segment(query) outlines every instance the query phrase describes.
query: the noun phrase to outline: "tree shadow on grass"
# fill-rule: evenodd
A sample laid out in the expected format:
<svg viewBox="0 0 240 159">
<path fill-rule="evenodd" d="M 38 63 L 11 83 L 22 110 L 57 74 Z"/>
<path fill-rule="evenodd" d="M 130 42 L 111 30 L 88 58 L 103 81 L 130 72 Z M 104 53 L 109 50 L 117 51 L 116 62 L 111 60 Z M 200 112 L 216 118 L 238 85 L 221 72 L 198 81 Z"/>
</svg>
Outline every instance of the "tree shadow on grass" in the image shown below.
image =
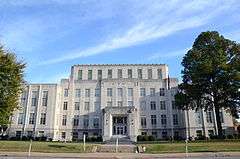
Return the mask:
<svg viewBox="0 0 240 159">
<path fill-rule="evenodd" d="M 48 145 L 49 147 L 56 148 L 63 148 L 67 146 L 62 145 Z"/>
</svg>

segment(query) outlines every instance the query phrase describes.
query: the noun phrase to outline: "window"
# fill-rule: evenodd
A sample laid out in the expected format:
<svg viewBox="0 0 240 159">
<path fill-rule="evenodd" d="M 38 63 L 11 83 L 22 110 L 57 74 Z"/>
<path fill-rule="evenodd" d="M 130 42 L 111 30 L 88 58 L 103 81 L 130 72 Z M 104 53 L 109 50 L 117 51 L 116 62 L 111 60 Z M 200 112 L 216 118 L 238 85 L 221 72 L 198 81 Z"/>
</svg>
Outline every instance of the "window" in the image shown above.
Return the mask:
<svg viewBox="0 0 240 159">
<path fill-rule="evenodd" d="M 111 79 L 112 79 L 112 70 L 110 68 L 108 71 L 108 78 Z"/>
<path fill-rule="evenodd" d="M 100 102 L 94 102 L 94 107 L 95 111 L 98 111 L 100 108 Z"/>
<path fill-rule="evenodd" d="M 162 125 L 166 125 L 167 123 L 167 116 L 164 114 L 162 114 L 161 117 L 161 123 Z"/>
<path fill-rule="evenodd" d="M 35 122 L 35 113 L 30 113 L 29 122 L 29 124 L 34 124 Z"/>
<path fill-rule="evenodd" d="M 208 134 L 210 137 L 214 135 L 214 131 L 212 130 L 208 130 Z"/>
<path fill-rule="evenodd" d="M 165 139 L 168 137 L 167 131 L 163 131 L 162 134 L 162 138 Z"/>
<path fill-rule="evenodd" d="M 133 96 L 133 88 L 128 88 L 128 96 L 131 97 Z"/>
<path fill-rule="evenodd" d="M 88 70 L 88 80 L 92 80 L 92 70 Z"/>
<path fill-rule="evenodd" d="M 43 137 L 44 135 L 44 131 L 38 131 L 38 135 L 39 137 Z"/>
<path fill-rule="evenodd" d="M 176 105 L 175 101 L 172 101 L 172 109 L 174 110 L 178 109 Z"/>
<path fill-rule="evenodd" d="M 146 123 L 147 125 L 146 121 L 146 117 L 141 117 L 141 126 L 142 128 L 146 128 Z"/>
<path fill-rule="evenodd" d="M 122 88 L 118 88 L 118 97 L 122 97 L 123 95 L 123 89 Z"/>
<path fill-rule="evenodd" d="M 17 139 L 21 138 L 22 132 L 23 131 L 16 131 L 16 138 L 19 138 Z"/>
<path fill-rule="evenodd" d="M 32 91 L 32 99 L 31 103 L 32 101 L 31 105 L 33 106 L 37 106 L 37 96 L 38 92 L 36 91 Z"/>
<path fill-rule="evenodd" d="M 128 106 L 131 107 L 133 106 L 133 101 L 128 101 Z"/>
<path fill-rule="evenodd" d="M 150 88 L 150 96 L 155 96 L 155 88 Z"/>
<path fill-rule="evenodd" d="M 102 78 L 102 70 L 98 70 L 98 79 L 101 80 Z"/>
<path fill-rule="evenodd" d="M 122 78 L 122 69 L 118 69 L 118 78 Z"/>
<path fill-rule="evenodd" d="M 157 122 L 156 115 L 151 115 L 151 124 L 154 126 L 156 126 Z"/>
<path fill-rule="evenodd" d="M 63 115 L 62 121 L 62 125 L 65 126 L 66 126 L 67 119 L 67 115 Z"/>
<path fill-rule="evenodd" d="M 83 124 L 84 128 L 88 128 L 89 124 L 89 119 L 88 115 L 84 115 L 83 120 Z"/>
<path fill-rule="evenodd" d="M 212 112 L 213 111 L 207 111 L 206 113 L 206 117 L 207 123 L 213 123 Z"/>
<path fill-rule="evenodd" d="M 89 111 L 90 109 L 90 103 L 89 102 L 85 102 L 84 109 L 85 111 Z"/>
<path fill-rule="evenodd" d="M 73 126 L 78 126 L 79 124 L 79 115 L 74 115 L 73 124 Z"/>
<path fill-rule="evenodd" d="M 64 97 L 68 97 L 68 89 L 64 89 Z"/>
<path fill-rule="evenodd" d="M 146 110 L 146 101 L 141 101 L 140 104 L 140 109 L 142 110 Z"/>
<path fill-rule="evenodd" d="M 25 90 L 23 93 L 22 91 L 21 98 L 21 106 L 22 106 L 26 105 L 26 101 L 27 93 Z"/>
<path fill-rule="evenodd" d="M 107 95 L 108 97 L 112 97 L 112 88 L 107 88 Z"/>
<path fill-rule="evenodd" d="M 219 113 L 221 123 L 224 123 L 223 112 L 224 111 L 220 110 Z"/>
<path fill-rule="evenodd" d="M 67 110 L 68 104 L 68 102 L 64 102 L 63 105 L 63 110 Z"/>
<path fill-rule="evenodd" d="M 107 103 L 107 107 L 112 107 L 112 101 L 108 101 Z"/>
<path fill-rule="evenodd" d="M 66 132 L 62 132 L 62 136 L 61 134 L 63 140 L 64 139 L 66 138 Z"/>
<path fill-rule="evenodd" d="M 164 88 L 160 88 L 160 92 L 159 95 L 161 96 L 165 96 L 165 89 Z"/>
<path fill-rule="evenodd" d="M 156 110 L 156 102 L 155 101 L 151 101 L 150 104 L 151 110 Z"/>
<path fill-rule="evenodd" d="M 196 123 L 198 124 L 202 124 L 202 116 L 201 111 L 197 110 L 199 111 L 194 112 L 196 113 Z"/>
<path fill-rule="evenodd" d="M 75 102 L 74 107 L 75 105 L 75 110 L 80 110 L 80 102 Z"/>
<path fill-rule="evenodd" d="M 173 125 L 178 125 L 178 115 L 177 114 L 173 114 Z"/>
<path fill-rule="evenodd" d="M 27 137 L 31 138 L 32 136 L 33 138 L 33 131 L 27 131 Z"/>
<path fill-rule="evenodd" d="M 93 127 L 95 128 L 99 128 L 99 118 L 94 118 L 93 121 Z"/>
<path fill-rule="evenodd" d="M 132 69 L 128 69 L 128 78 L 132 78 Z"/>
<path fill-rule="evenodd" d="M 148 79 L 152 79 L 152 69 L 148 69 Z"/>
<path fill-rule="evenodd" d="M 202 134 L 202 130 L 196 130 L 196 134 L 198 138 L 199 137 L 204 136 Z"/>
<path fill-rule="evenodd" d="M 75 89 L 75 97 L 78 98 L 81 96 L 81 89 Z"/>
<path fill-rule="evenodd" d="M 47 106 L 48 98 L 48 91 L 43 91 L 42 102 L 42 106 Z"/>
<path fill-rule="evenodd" d="M 40 123 L 41 125 L 45 125 L 46 123 L 46 113 L 41 113 Z"/>
<path fill-rule="evenodd" d="M 146 89 L 144 88 L 140 88 L 140 95 L 141 97 L 146 96 Z"/>
<path fill-rule="evenodd" d="M 95 97 L 100 97 L 100 93 L 101 95 L 100 91 L 100 90 L 101 89 L 97 88 L 95 90 Z"/>
<path fill-rule="evenodd" d="M 85 89 L 85 97 L 90 97 L 90 89 Z"/>
<path fill-rule="evenodd" d="M 160 109 L 162 110 L 166 110 L 166 102 L 164 101 L 160 101 Z"/>
<path fill-rule="evenodd" d="M 73 132 L 72 134 L 72 138 L 73 140 L 77 140 L 78 138 L 78 132 Z"/>
<path fill-rule="evenodd" d="M 118 101 L 118 107 L 122 107 L 123 106 L 123 102 L 122 101 Z"/>
<path fill-rule="evenodd" d="M 78 70 L 78 80 L 82 80 L 82 70 Z"/>
<path fill-rule="evenodd" d="M 24 118 L 24 113 L 19 113 L 18 118 L 18 124 L 23 124 Z"/>
<path fill-rule="evenodd" d="M 142 69 L 138 69 L 138 78 L 141 79 L 142 79 Z"/>
<path fill-rule="evenodd" d="M 157 70 L 158 79 L 162 79 L 162 70 L 160 69 Z"/>
</svg>

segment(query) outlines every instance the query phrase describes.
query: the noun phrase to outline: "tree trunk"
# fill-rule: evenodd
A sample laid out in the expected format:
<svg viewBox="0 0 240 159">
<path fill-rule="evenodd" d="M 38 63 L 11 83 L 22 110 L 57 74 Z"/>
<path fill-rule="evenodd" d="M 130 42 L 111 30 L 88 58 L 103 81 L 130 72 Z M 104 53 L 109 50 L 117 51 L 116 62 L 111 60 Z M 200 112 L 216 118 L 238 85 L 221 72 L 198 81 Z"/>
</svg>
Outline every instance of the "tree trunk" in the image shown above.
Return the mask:
<svg viewBox="0 0 240 159">
<path fill-rule="evenodd" d="M 217 134 L 219 138 L 223 138 L 222 125 L 220 116 L 220 112 L 219 107 L 218 108 L 215 104 L 215 110 L 216 120 L 217 124 L 218 134 Z"/>
</svg>

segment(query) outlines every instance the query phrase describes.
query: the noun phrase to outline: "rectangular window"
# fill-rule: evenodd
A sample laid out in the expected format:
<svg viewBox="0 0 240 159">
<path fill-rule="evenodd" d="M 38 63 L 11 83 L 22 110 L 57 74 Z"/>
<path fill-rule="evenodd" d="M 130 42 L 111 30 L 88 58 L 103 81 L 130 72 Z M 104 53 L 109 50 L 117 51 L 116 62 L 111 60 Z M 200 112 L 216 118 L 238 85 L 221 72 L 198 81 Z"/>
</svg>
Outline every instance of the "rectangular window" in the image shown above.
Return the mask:
<svg viewBox="0 0 240 159">
<path fill-rule="evenodd" d="M 34 124 L 35 122 L 35 113 L 30 113 L 29 120 L 29 124 Z"/>
<path fill-rule="evenodd" d="M 63 105 L 63 110 L 67 110 L 68 104 L 68 102 L 64 102 Z"/>
<path fill-rule="evenodd" d="M 202 130 L 196 130 L 196 133 L 197 137 L 202 137 L 203 135 Z"/>
<path fill-rule="evenodd" d="M 93 127 L 95 128 L 99 128 L 99 118 L 94 118 L 93 121 Z"/>
<path fill-rule="evenodd" d="M 25 106 L 26 105 L 27 93 L 26 91 L 23 91 L 21 95 L 21 106 Z"/>
<path fill-rule="evenodd" d="M 85 111 L 89 111 L 90 109 L 90 103 L 89 102 L 85 102 L 84 109 Z"/>
<path fill-rule="evenodd" d="M 18 118 L 18 124 L 23 124 L 24 120 L 24 113 L 19 113 Z"/>
<path fill-rule="evenodd" d="M 92 70 L 88 70 L 88 80 L 92 80 Z"/>
<path fill-rule="evenodd" d="M 61 135 L 63 140 L 64 139 L 66 138 L 66 132 L 62 132 Z"/>
<path fill-rule="evenodd" d="M 173 125 L 178 125 L 178 115 L 177 114 L 173 114 Z"/>
<path fill-rule="evenodd" d="M 90 97 L 90 89 L 85 89 L 85 97 Z"/>
<path fill-rule="evenodd" d="M 100 109 L 100 102 L 94 102 L 94 107 L 95 111 L 101 110 Z"/>
<path fill-rule="evenodd" d="M 64 89 L 64 97 L 68 97 L 68 89 Z"/>
<path fill-rule="evenodd" d="M 101 80 L 102 78 L 102 70 L 98 70 L 98 80 Z"/>
<path fill-rule="evenodd" d="M 166 110 L 166 102 L 164 101 L 160 101 L 160 109 L 162 110 Z"/>
<path fill-rule="evenodd" d="M 222 109 L 221 111 L 220 109 L 219 114 L 221 123 L 224 123 L 224 118 Z"/>
<path fill-rule="evenodd" d="M 118 107 L 122 107 L 123 106 L 123 102 L 122 101 L 118 101 Z"/>
<path fill-rule="evenodd" d="M 141 101 L 140 104 L 140 109 L 142 110 L 146 110 L 146 101 Z"/>
<path fill-rule="evenodd" d="M 78 70 L 78 80 L 82 80 L 82 70 Z"/>
<path fill-rule="evenodd" d="M 128 78 L 132 78 L 132 69 L 128 69 Z"/>
<path fill-rule="evenodd" d="M 133 96 L 133 88 L 128 88 L 128 96 L 131 97 Z"/>
<path fill-rule="evenodd" d="M 206 113 L 206 117 L 207 123 L 213 123 L 212 111 L 207 111 Z"/>
<path fill-rule="evenodd" d="M 45 125 L 46 123 L 46 113 L 41 113 L 40 123 L 41 125 Z"/>
<path fill-rule="evenodd" d="M 108 97 L 112 97 L 112 88 L 107 88 L 107 95 Z"/>
<path fill-rule="evenodd" d="M 146 117 L 141 117 L 141 126 L 142 128 L 146 128 L 147 123 L 146 122 Z"/>
<path fill-rule="evenodd" d="M 78 126 L 79 124 L 79 115 L 74 115 L 73 124 L 73 126 Z"/>
<path fill-rule="evenodd" d="M 128 106 L 131 107 L 133 106 L 133 101 L 128 101 Z"/>
<path fill-rule="evenodd" d="M 156 110 L 156 102 L 155 101 L 152 101 L 150 102 L 151 110 Z"/>
<path fill-rule="evenodd" d="M 67 120 L 67 115 L 63 115 L 62 121 L 62 125 L 65 126 L 66 126 Z"/>
<path fill-rule="evenodd" d="M 151 122 L 152 126 L 156 126 L 157 122 L 157 120 L 156 115 L 151 115 Z"/>
<path fill-rule="evenodd" d="M 141 97 L 146 96 L 146 89 L 144 88 L 140 88 L 140 95 Z"/>
<path fill-rule="evenodd" d="M 37 98 L 38 94 L 38 92 L 36 91 L 32 91 L 32 97 L 31 106 L 37 106 L 37 102 L 38 104 L 37 100 L 38 96 Z"/>
<path fill-rule="evenodd" d="M 201 111 L 197 110 L 199 111 L 194 112 L 196 113 L 196 123 L 198 124 L 202 124 L 202 116 Z"/>
<path fill-rule="evenodd" d="M 138 69 L 138 78 L 141 79 L 142 79 L 142 69 Z"/>
<path fill-rule="evenodd" d="M 157 71 L 158 77 L 158 79 L 162 79 L 162 69 L 158 69 Z"/>
<path fill-rule="evenodd" d="M 16 138 L 19 139 L 20 139 L 22 135 L 22 131 L 16 131 Z"/>
<path fill-rule="evenodd" d="M 163 139 L 167 139 L 168 137 L 167 131 L 166 130 L 162 132 L 162 137 Z"/>
<path fill-rule="evenodd" d="M 162 125 L 166 125 L 167 123 L 167 117 L 164 113 L 162 116 L 161 114 L 161 123 Z"/>
<path fill-rule="evenodd" d="M 122 78 L 122 69 L 118 69 L 118 78 Z"/>
<path fill-rule="evenodd" d="M 155 96 L 155 88 L 150 88 L 150 96 Z"/>
<path fill-rule="evenodd" d="M 172 101 L 172 109 L 174 110 L 178 109 L 176 105 L 175 101 Z"/>
<path fill-rule="evenodd" d="M 122 97 L 123 95 L 123 89 L 122 88 L 118 88 L 118 97 Z"/>
<path fill-rule="evenodd" d="M 83 124 L 84 128 L 88 128 L 89 124 L 89 119 L 88 115 L 84 115 L 83 120 Z"/>
<path fill-rule="evenodd" d="M 95 97 L 100 97 L 100 93 L 101 95 L 100 91 L 100 90 L 101 89 L 97 88 L 95 90 Z"/>
<path fill-rule="evenodd" d="M 74 107 L 75 105 L 75 110 L 80 110 L 80 102 L 75 102 Z"/>
<path fill-rule="evenodd" d="M 75 89 L 75 97 L 78 98 L 81 96 L 81 89 Z"/>
<path fill-rule="evenodd" d="M 73 132 L 72 134 L 72 138 L 75 142 L 78 138 L 78 132 Z"/>
<path fill-rule="evenodd" d="M 148 69 L 148 79 L 152 79 L 152 69 Z"/>
<path fill-rule="evenodd" d="M 47 106 L 48 98 L 48 91 L 43 91 L 42 102 L 42 106 Z"/>
<path fill-rule="evenodd" d="M 160 94 L 159 92 L 160 96 L 165 96 L 165 89 L 164 88 L 160 88 Z"/>
<path fill-rule="evenodd" d="M 107 103 L 107 107 L 112 107 L 112 101 L 108 101 Z"/>
<path fill-rule="evenodd" d="M 112 79 L 112 70 L 110 68 L 108 71 L 108 79 Z"/>
</svg>

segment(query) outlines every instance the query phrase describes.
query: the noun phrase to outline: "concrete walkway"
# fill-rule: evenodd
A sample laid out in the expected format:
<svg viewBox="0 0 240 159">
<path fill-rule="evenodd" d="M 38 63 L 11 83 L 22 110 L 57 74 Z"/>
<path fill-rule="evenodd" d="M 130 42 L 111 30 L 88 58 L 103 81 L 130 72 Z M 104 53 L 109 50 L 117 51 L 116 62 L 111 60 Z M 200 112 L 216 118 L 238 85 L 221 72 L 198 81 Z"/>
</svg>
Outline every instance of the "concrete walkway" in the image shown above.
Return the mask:
<svg viewBox="0 0 240 159">
<path fill-rule="evenodd" d="M 157 154 L 146 154 L 126 153 L 44 153 L 32 152 L 31 154 L 31 158 L 90 158 L 109 159 L 124 159 L 131 158 L 135 159 L 144 158 L 148 159 L 161 158 L 186 158 L 186 154 L 184 153 L 177 153 Z M 216 153 L 190 153 L 188 154 L 188 158 L 222 158 L 235 159 L 240 158 L 240 152 L 220 152 Z M 27 158 L 28 154 L 27 152 L 0 152 L 0 158 Z"/>
</svg>

